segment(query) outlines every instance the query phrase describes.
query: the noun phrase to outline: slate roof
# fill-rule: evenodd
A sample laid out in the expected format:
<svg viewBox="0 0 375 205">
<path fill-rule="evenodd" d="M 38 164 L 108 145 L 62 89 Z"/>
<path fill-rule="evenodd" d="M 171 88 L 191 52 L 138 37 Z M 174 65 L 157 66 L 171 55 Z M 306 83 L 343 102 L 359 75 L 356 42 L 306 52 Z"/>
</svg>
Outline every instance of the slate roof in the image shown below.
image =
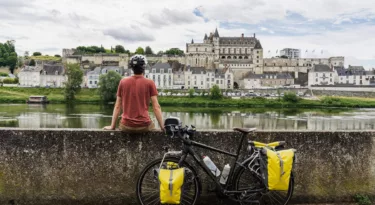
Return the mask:
<svg viewBox="0 0 375 205">
<path fill-rule="evenodd" d="M 41 70 L 41 72 L 47 72 L 44 74 L 49 75 L 56 75 L 56 73 L 57 71 L 59 76 L 60 75 L 65 74 L 63 65 L 57 65 L 51 64 L 53 65 L 48 64 L 44 64 Z"/>
<path fill-rule="evenodd" d="M 120 73 L 118 74 L 123 75 L 123 69 L 122 67 L 114 66 L 105 66 L 107 67 L 103 67 L 101 71 L 102 74 L 105 74 L 110 71 L 114 71 Z"/>
<path fill-rule="evenodd" d="M 215 30 L 214 37 L 219 37 L 219 34 L 217 28 Z"/>
<path fill-rule="evenodd" d="M 205 34 L 204 39 L 205 40 L 209 39 L 208 38 L 207 34 Z"/>
<path fill-rule="evenodd" d="M 186 68 L 189 69 L 192 73 L 193 74 L 201 74 L 203 71 L 203 74 L 206 74 L 206 69 L 203 67 L 190 67 Z"/>
<path fill-rule="evenodd" d="M 256 44 L 258 40 L 256 38 L 252 37 L 222 37 L 219 39 L 219 43 L 222 44 L 229 44 L 233 45 L 238 44 L 236 45 L 251 44 Z"/>
<path fill-rule="evenodd" d="M 42 69 L 41 68 L 34 66 L 26 66 L 20 71 L 23 72 L 38 72 Z"/>
<path fill-rule="evenodd" d="M 256 49 L 262 49 L 262 46 L 259 40 L 256 40 L 256 43 L 254 47 Z"/>
<path fill-rule="evenodd" d="M 101 72 L 101 67 L 96 67 L 95 69 L 87 73 L 87 75 L 96 75 L 94 74 L 99 75 Z"/>
<path fill-rule="evenodd" d="M 168 71 L 168 69 L 172 68 L 170 64 L 168 63 L 157 63 L 155 64 L 149 68 L 145 68 L 148 69 L 151 71 L 153 70 L 151 69 L 155 69 L 155 73 L 160 73 L 160 70 L 163 69 L 164 69 L 164 73 L 167 73 Z"/>
<path fill-rule="evenodd" d="M 312 68 L 312 72 L 332 72 L 331 68 L 327 65 L 321 64 L 317 64 Z"/>
</svg>

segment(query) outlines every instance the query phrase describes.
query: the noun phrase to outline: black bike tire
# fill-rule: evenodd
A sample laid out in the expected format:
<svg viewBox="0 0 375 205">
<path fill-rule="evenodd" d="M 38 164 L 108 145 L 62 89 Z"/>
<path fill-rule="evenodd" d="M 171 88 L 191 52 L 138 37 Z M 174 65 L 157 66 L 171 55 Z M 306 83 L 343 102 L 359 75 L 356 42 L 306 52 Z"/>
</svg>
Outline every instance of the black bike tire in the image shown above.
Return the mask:
<svg viewBox="0 0 375 205">
<path fill-rule="evenodd" d="M 238 188 L 239 177 L 241 176 L 242 172 L 245 172 L 243 171 L 247 170 L 251 172 L 251 171 L 246 168 L 247 166 L 246 164 L 245 167 L 241 166 L 237 168 L 236 169 L 234 173 L 233 182 L 234 182 L 233 186 L 234 190 L 237 190 Z M 288 191 L 288 196 L 287 201 L 283 204 L 286 205 L 287 205 L 292 197 L 293 196 L 294 188 L 294 176 L 293 172 L 291 172 L 290 183 Z"/>
<path fill-rule="evenodd" d="M 140 194 L 140 188 L 141 190 L 140 184 L 145 174 L 151 167 L 155 166 L 155 164 L 160 163 L 162 160 L 162 158 L 158 158 L 148 163 L 142 171 L 138 177 L 137 181 L 136 190 L 137 199 L 139 203 L 139 204 L 144 205 L 142 202 Z M 196 204 L 199 198 L 201 191 L 201 183 L 196 171 L 192 166 L 185 161 L 182 166 L 182 167 L 186 167 L 190 169 L 193 173 L 194 177 L 196 190 L 195 198 L 192 204 L 190 205 L 192 205 Z M 174 157 L 165 157 L 164 161 L 171 161 L 177 163 L 179 162 L 180 158 Z"/>
</svg>

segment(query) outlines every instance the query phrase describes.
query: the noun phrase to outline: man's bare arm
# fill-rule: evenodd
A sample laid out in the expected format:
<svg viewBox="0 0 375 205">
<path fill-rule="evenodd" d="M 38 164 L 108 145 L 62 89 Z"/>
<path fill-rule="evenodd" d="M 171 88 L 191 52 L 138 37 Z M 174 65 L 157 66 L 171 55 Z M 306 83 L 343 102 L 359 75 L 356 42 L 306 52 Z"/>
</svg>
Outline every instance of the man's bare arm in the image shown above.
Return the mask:
<svg viewBox="0 0 375 205">
<path fill-rule="evenodd" d="M 157 96 L 153 96 L 151 97 L 152 103 L 153 111 L 156 117 L 160 127 L 164 132 L 164 123 L 163 121 L 161 108 L 158 102 Z"/>
<path fill-rule="evenodd" d="M 121 111 L 122 103 L 121 97 L 117 96 L 116 102 L 114 107 L 112 121 L 111 126 L 107 126 L 102 129 L 109 130 L 114 130 L 116 127 L 117 122 L 119 115 Z"/>
</svg>

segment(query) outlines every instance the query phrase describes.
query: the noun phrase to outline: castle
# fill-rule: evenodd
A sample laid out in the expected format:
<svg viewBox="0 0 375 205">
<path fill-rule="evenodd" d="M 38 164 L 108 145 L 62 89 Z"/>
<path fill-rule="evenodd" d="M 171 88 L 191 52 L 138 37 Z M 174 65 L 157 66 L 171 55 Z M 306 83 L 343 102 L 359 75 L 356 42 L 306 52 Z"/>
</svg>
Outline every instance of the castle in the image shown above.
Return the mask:
<svg viewBox="0 0 375 205">
<path fill-rule="evenodd" d="M 149 62 L 155 62 L 163 63 L 175 61 L 188 66 L 195 67 L 203 67 L 207 69 L 218 69 L 231 68 L 234 75 L 234 81 L 243 87 L 240 82 L 244 77 L 250 73 L 256 74 L 271 73 L 292 73 L 295 78 L 298 78 L 299 73 L 307 74 L 316 64 L 323 64 L 331 66 L 344 66 L 344 57 L 316 58 L 282 58 L 278 57 L 268 58 L 263 58 L 263 48 L 259 39 L 257 39 L 255 32 L 251 38 L 242 34 L 237 37 L 220 37 L 217 27 L 214 32 L 210 32 L 210 35 L 205 34 L 202 43 L 196 43 L 193 38 L 190 43 L 186 44 L 185 56 L 169 56 L 165 55 L 159 56 L 158 55 L 146 56 Z M 78 63 L 84 68 L 91 68 L 97 66 L 118 66 L 127 69 L 128 62 L 130 57 L 126 54 L 106 54 L 80 55 L 73 55 L 73 49 L 63 49 L 63 61 L 67 63 Z"/>
</svg>

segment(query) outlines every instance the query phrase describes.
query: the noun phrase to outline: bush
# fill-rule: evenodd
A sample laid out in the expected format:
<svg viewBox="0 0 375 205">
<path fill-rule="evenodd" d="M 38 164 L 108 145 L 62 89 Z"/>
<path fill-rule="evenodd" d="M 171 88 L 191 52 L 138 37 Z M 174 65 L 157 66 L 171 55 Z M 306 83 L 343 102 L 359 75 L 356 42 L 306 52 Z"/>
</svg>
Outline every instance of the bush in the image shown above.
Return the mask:
<svg viewBox="0 0 375 205">
<path fill-rule="evenodd" d="M 100 76 L 99 81 L 99 94 L 102 101 L 107 102 L 111 102 L 116 101 L 116 99 L 117 89 L 122 78 L 121 75 L 114 71 L 109 71 L 108 73 Z"/>
<path fill-rule="evenodd" d="M 18 79 L 9 78 L 5 78 L 5 80 L 4 78 L 2 82 L 5 84 L 17 84 L 18 83 Z"/>
<path fill-rule="evenodd" d="M 331 97 L 325 97 L 322 99 L 322 103 L 325 104 L 332 105 L 336 105 L 341 103 L 341 100 L 339 98 Z"/>
<path fill-rule="evenodd" d="M 358 194 L 357 193 L 354 197 L 355 202 L 359 205 L 371 205 L 372 203 L 369 197 L 365 195 Z"/>
<path fill-rule="evenodd" d="M 53 56 L 56 57 L 60 58 L 61 56 L 57 54 Z"/>
<path fill-rule="evenodd" d="M 220 89 L 218 85 L 215 85 L 211 88 L 210 93 L 210 98 L 213 99 L 221 99 L 223 97 Z"/>
<path fill-rule="evenodd" d="M 194 97 L 195 90 L 192 88 L 190 89 L 189 90 L 189 96 L 190 98 Z"/>
<path fill-rule="evenodd" d="M 285 93 L 283 97 L 283 101 L 288 102 L 295 103 L 299 101 L 300 99 L 295 93 L 291 92 L 286 92 L 288 93 Z"/>
<path fill-rule="evenodd" d="M 41 56 L 42 55 L 41 52 L 35 52 L 34 51 L 33 56 Z"/>
<path fill-rule="evenodd" d="M 4 77 L 8 77 L 8 74 L 3 72 L 0 72 L 0 76 Z"/>
</svg>

